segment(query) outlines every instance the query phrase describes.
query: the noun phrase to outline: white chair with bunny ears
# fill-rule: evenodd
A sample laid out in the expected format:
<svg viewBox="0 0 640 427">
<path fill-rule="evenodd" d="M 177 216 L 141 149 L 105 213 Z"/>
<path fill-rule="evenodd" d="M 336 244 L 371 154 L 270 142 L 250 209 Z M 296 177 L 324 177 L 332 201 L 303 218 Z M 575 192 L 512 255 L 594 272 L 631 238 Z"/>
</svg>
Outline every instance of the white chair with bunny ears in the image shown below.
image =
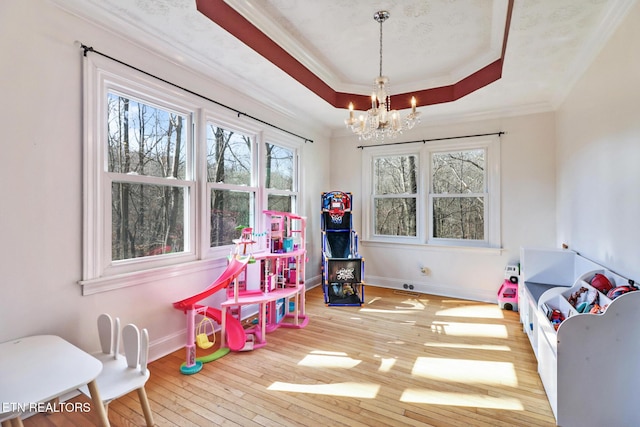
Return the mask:
<svg viewBox="0 0 640 427">
<path fill-rule="evenodd" d="M 147 329 L 140 331 L 134 324 L 127 324 L 122 331 L 122 338 L 125 356 L 119 354 L 120 331 L 118 318 L 113 319 L 107 314 L 103 314 L 98 317 L 98 328 L 102 352 L 93 355 L 103 362 L 103 370 L 96 380 L 100 395 L 107 411 L 109 402 L 136 390 L 141 404 L 147 426 L 154 426 L 152 414 L 144 386 L 149 378 L 150 374 L 147 368 L 149 340 Z M 79 391 L 90 397 L 88 387 L 82 387 Z"/>
</svg>

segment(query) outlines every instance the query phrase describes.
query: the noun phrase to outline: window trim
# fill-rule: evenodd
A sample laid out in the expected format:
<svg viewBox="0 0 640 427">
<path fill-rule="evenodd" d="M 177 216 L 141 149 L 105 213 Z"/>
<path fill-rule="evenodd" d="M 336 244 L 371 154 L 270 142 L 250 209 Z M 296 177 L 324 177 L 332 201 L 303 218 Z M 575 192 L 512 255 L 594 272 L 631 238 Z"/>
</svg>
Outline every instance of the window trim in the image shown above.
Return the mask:
<svg viewBox="0 0 640 427">
<path fill-rule="evenodd" d="M 111 228 L 107 224 L 111 217 L 111 203 L 106 204 L 108 198 L 110 202 L 111 184 L 116 176 L 121 175 L 106 171 L 107 160 L 106 147 L 104 142 L 107 134 L 107 121 L 106 100 L 109 92 L 127 96 L 142 102 L 185 115 L 191 122 L 185 127 L 188 133 L 186 146 L 187 166 L 185 179 L 170 183 L 163 180 L 162 185 L 171 184 L 186 185 L 190 192 L 194 189 L 193 162 L 194 148 L 190 146 L 195 135 L 193 127 L 193 121 L 197 106 L 160 83 L 152 84 L 145 78 L 123 66 L 100 57 L 86 57 L 84 63 L 84 69 L 83 116 L 85 143 L 83 147 L 83 279 L 81 283 L 86 284 L 98 279 L 149 269 L 163 267 L 182 262 L 194 261 L 197 255 L 194 244 L 195 238 L 195 201 L 194 194 L 188 194 L 191 198 L 186 208 L 192 227 L 185 231 L 185 251 L 178 254 L 170 254 L 160 257 L 111 261 Z M 145 184 L 159 184 L 158 177 L 139 177 L 131 177 L 130 181 Z"/>
<path fill-rule="evenodd" d="M 464 138 L 454 141 L 431 141 L 419 146 L 411 144 L 403 147 L 393 146 L 367 147 L 362 156 L 363 184 L 363 242 L 392 243 L 435 247 L 486 248 L 501 248 L 500 157 L 500 140 L 498 136 L 485 136 Z M 431 237 L 432 230 L 431 191 L 431 154 L 437 152 L 463 151 L 481 148 L 486 149 L 486 179 L 485 186 L 487 193 L 485 205 L 485 240 L 435 239 Z M 409 155 L 418 155 L 418 196 L 416 208 L 416 237 L 392 236 L 380 236 L 374 234 L 374 173 L 373 162 L 375 158 L 388 156 Z"/>
<path fill-rule="evenodd" d="M 266 187 L 266 175 L 261 173 L 260 178 L 259 187 L 262 191 L 262 202 L 261 206 L 268 206 L 268 195 L 286 196 L 293 197 L 295 203 L 292 203 L 293 213 L 300 214 L 301 181 L 300 166 L 300 150 L 301 143 L 289 135 L 275 131 L 268 130 L 263 133 L 262 141 L 259 143 L 260 149 L 259 151 L 262 170 L 266 170 L 266 144 L 269 143 L 292 151 L 293 155 L 292 190 L 283 190 Z"/>
<path fill-rule="evenodd" d="M 211 190 L 216 189 L 232 191 L 254 192 L 254 203 L 256 207 L 261 205 L 260 187 L 259 185 L 261 177 L 259 175 L 261 170 L 259 149 L 262 138 L 262 131 L 256 126 L 251 126 L 212 110 L 207 109 L 202 112 L 202 137 L 198 142 L 198 153 L 207 153 L 207 127 L 210 122 L 226 130 L 232 130 L 250 138 L 252 142 L 252 169 L 250 185 L 215 183 L 207 181 L 207 166 L 205 161 L 198 162 L 199 177 L 202 184 L 200 187 L 201 191 L 202 209 L 200 210 L 202 221 L 199 229 L 204 231 L 198 235 L 201 239 L 200 248 L 204 258 L 214 258 L 227 256 L 230 252 L 231 244 L 214 247 L 210 246 L 211 225 L 209 209 L 211 205 Z M 255 208 L 252 216 L 256 217 L 257 213 Z M 254 218 L 256 227 L 258 221 Z"/>
<path fill-rule="evenodd" d="M 371 193 L 372 200 L 371 201 L 371 235 L 376 239 L 397 239 L 411 241 L 419 238 L 420 234 L 420 224 L 418 219 L 421 215 L 422 209 L 420 205 L 420 192 L 423 184 L 420 178 L 420 165 L 422 161 L 419 152 L 410 152 L 402 153 L 396 152 L 392 154 L 388 153 L 380 155 L 372 156 L 371 163 L 371 184 L 372 188 Z M 399 156 L 406 156 L 404 157 L 414 156 L 416 164 L 416 172 L 417 188 L 415 193 L 375 194 L 376 180 L 374 164 L 376 159 L 387 157 L 397 157 Z M 400 199 L 403 198 L 414 198 L 416 203 L 416 236 L 394 236 L 378 234 L 375 233 L 376 228 L 375 205 L 377 200 L 384 199 Z"/>
<path fill-rule="evenodd" d="M 283 132 L 273 131 L 269 127 L 238 118 L 230 111 L 185 91 L 177 90 L 171 85 L 103 57 L 84 56 L 83 70 L 83 251 L 81 288 L 83 296 L 146 283 L 218 267 L 233 245 L 210 248 L 208 235 L 201 230 L 210 230 L 208 186 L 206 180 L 206 161 L 202 159 L 202 153 L 206 151 L 206 128 L 208 120 L 216 124 L 252 137 L 255 145 L 253 162 L 255 198 L 254 216 L 256 229 L 262 228 L 261 213 L 266 207 L 266 191 L 264 187 L 263 146 L 266 134 L 272 143 L 294 151 L 294 183 L 296 187 L 295 211 L 299 212 L 301 205 L 299 189 L 301 185 L 299 167 L 302 143 Z M 191 122 L 187 129 L 189 133 L 186 150 L 190 163 L 184 180 L 171 181 L 170 185 L 184 186 L 190 197 L 188 215 L 185 219 L 185 252 L 165 254 L 159 257 L 139 258 L 117 261 L 117 265 L 111 266 L 111 241 L 110 228 L 111 203 L 106 203 L 105 194 L 111 194 L 112 177 L 107 177 L 105 143 L 107 110 L 104 101 L 109 91 L 123 95 L 188 116 Z M 143 182 L 156 184 L 155 177 L 135 177 Z"/>
</svg>

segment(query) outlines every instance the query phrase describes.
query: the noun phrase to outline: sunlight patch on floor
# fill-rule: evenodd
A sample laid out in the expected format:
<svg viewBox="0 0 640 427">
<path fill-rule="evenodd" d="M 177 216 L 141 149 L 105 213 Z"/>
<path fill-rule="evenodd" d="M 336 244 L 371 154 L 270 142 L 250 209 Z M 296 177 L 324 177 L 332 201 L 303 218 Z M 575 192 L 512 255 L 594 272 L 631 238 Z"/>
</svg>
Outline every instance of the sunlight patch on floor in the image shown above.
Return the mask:
<svg viewBox="0 0 640 427">
<path fill-rule="evenodd" d="M 404 301 L 403 301 L 400 306 L 396 306 L 397 309 L 401 309 L 420 310 L 424 310 L 425 306 L 425 304 L 415 299 L 409 299 Z M 405 305 L 407 306 L 409 307 L 405 307 Z"/>
<path fill-rule="evenodd" d="M 468 336 L 494 338 L 508 338 L 508 331 L 505 325 L 493 324 L 486 324 L 482 323 L 478 324 L 451 322 L 445 322 L 433 321 L 431 327 L 432 332 L 455 336 Z"/>
<path fill-rule="evenodd" d="M 390 372 L 393 367 L 395 364 L 397 359 L 395 358 L 382 358 L 381 356 L 380 361 L 380 366 L 378 369 L 379 372 Z"/>
<path fill-rule="evenodd" d="M 460 406 L 492 409 L 515 410 L 522 411 L 524 408 L 520 400 L 512 397 L 499 397 L 475 394 L 467 393 L 442 392 L 424 389 L 406 389 L 400 399 L 402 402 L 431 404 L 436 405 Z"/>
<path fill-rule="evenodd" d="M 361 363 L 361 360 L 352 359 L 345 353 L 339 352 L 335 352 L 313 351 L 299 362 L 298 365 L 303 366 L 311 367 L 334 368 L 350 369 Z"/>
<path fill-rule="evenodd" d="M 381 385 L 369 383 L 361 383 L 349 382 L 330 384 L 298 384 L 279 382 L 275 382 L 267 389 L 273 391 L 294 392 L 298 393 L 317 394 L 333 396 L 342 396 L 351 398 L 374 399 L 379 391 Z"/>
<path fill-rule="evenodd" d="M 427 343 L 423 344 L 427 347 L 442 348 L 469 349 L 470 350 L 478 350 L 501 351 L 512 351 L 509 346 L 501 345 L 490 345 L 486 344 L 478 345 L 474 345 L 458 343 Z"/>
<path fill-rule="evenodd" d="M 477 318 L 500 319 L 504 319 L 503 310 L 498 306 L 484 304 L 482 305 L 471 305 L 446 309 L 437 311 L 436 315 L 439 316 L 460 317 Z"/>
<path fill-rule="evenodd" d="M 513 364 L 509 362 L 502 362 L 464 359 L 419 357 L 414 364 L 412 371 L 412 375 L 446 382 L 457 382 L 466 384 L 470 384 L 474 383 L 504 385 L 512 387 L 517 387 L 518 383 L 517 376 Z"/>
</svg>

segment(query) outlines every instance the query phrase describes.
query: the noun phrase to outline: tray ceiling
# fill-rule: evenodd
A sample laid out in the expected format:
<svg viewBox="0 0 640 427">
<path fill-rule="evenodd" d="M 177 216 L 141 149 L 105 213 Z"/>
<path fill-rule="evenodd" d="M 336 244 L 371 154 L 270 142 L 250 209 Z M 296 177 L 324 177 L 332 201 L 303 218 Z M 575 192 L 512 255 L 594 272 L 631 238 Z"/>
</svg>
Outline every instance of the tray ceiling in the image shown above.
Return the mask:
<svg viewBox="0 0 640 427">
<path fill-rule="evenodd" d="M 51 0 L 57 5 L 74 14 L 127 37 L 134 42 L 259 99 L 269 99 L 268 106 L 294 118 L 306 117 L 331 129 L 340 129 L 346 114 L 346 103 L 326 99 L 297 78 L 273 63 L 277 61 L 241 40 L 214 21 L 224 22 L 225 17 L 211 18 L 205 15 L 207 7 L 219 2 L 237 16 L 229 19 L 237 27 L 238 15 L 246 19 L 244 25 L 262 33 L 308 72 L 334 92 L 365 96 L 370 92 L 379 67 L 379 25 L 372 17 L 377 10 L 388 10 L 392 16 L 383 25 L 383 73 L 389 77 L 392 99 L 398 109 L 409 105 L 395 98 L 397 94 L 412 93 L 455 84 L 495 62 L 500 61 L 500 75 L 498 79 L 458 99 L 432 105 L 435 99 L 420 99 L 423 121 L 473 118 L 551 110 L 556 107 L 636 0 L 537 0 L 515 1 L 509 16 L 510 0 L 326 0 L 315 2 L 304 0 L 91 0 Z M 91 39 L 81 41 L 92 46 Z"/>
</svg>

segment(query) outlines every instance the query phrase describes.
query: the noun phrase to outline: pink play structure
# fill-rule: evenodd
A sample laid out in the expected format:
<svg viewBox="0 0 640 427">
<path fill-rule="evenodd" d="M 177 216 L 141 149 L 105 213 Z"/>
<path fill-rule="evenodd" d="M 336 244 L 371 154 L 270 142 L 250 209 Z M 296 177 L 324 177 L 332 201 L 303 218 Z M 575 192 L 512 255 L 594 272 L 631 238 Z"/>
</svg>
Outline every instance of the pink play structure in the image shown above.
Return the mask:
<svg viewBox="0 0 640 427">
<path fill-rule="evenodd" d="M 213 283 L 200 293 L 174 303 L 174 308 L 185 311 L 187 323 L 186 361 L 180 368 L 183 374 L 199 373 L 203 364 L 215 360 L 231 351 L 249 351 L 266 345 L 266 335 L 280 327 L 303 328 L 309 322 L 305 312 L 305 264 L 306 260 L 305 239 L 306 218 L 290 213 L 264 210 L 265 221 L 264 232 L 255 234 L 251 228 L 243 228 L 241 238 L 234 240 L 236 250 L 230 255 L 227 267 Z M 221 328 L 220 349 L 207 356 L 196 358 L 196 319 L 198 315 L 214 320 Z M 246 306 L 257 306 L 257 324 L 245 330 L 242 324 L 242 308 Z M 226 290 L 227 300 L 221 303 L 221 310 L 201 304 L 202 300 L 222 290 Z M 259 251 L 253 252 L 253 247 L 259 244 Z"/>
</svg>

